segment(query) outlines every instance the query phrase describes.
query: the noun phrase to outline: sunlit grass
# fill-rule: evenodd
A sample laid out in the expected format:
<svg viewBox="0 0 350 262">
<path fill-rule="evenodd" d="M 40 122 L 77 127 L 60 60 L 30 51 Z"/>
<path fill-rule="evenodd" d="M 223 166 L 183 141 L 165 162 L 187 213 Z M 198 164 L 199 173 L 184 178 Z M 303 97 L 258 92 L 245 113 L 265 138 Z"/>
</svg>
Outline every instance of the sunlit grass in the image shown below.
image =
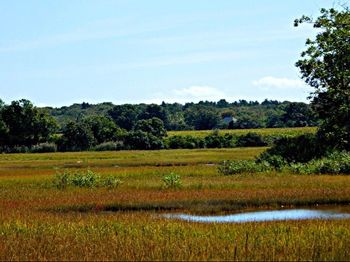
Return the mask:
<svg viewBox="0 0 350 262">
<path fill-rule="evenodd" d="M 184 150 L 138 151 L 0 155 L 0 260 L 189 260 L 350 260 L 350 220 L 323 221 L 319 220 L 232 224 L 205 224 L 166 220 L 160 216 L 164 212 L 206 213 L 212 214 L 255 209 L 266 209 L 299 206 L 313 206 L 325 204 L 342 204 L 347 208 L 350 201 L 350 176 L 312 175 L 296 175 L 288 173 L 245 174 L 230 176 L 222 176 L 217 171 L 217 163 L 226 159 L 252 159 L 264 149 L 252 148 L 218 150 Z M 55 188 L 52 183 L 55 174 L 66 169 L 83 171 L 89 169 L 104 177 L 113 176 L 123 182 L 116 188 L 97 187 L 91 188 L 68 187 L 62 190 Z M 171 173 L 179 175 L 181 179 L 181 188 L 164 188 L 163 176 Z"/>
</svg>

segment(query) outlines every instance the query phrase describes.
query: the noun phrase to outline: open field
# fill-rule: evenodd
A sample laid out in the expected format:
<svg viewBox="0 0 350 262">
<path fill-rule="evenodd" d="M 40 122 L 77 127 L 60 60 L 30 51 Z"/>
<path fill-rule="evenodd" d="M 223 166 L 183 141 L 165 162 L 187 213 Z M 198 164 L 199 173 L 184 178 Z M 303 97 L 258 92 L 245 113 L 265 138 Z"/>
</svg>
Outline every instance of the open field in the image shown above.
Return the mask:
<svg viewBox="0 0 350 262">
<path fill-rule="evenodd" d="M 244 135 L 250 132 L 253 132 L 261 135 L 262 136 L 278 136 L 287 135 L 294 136 L 303 134 L 308 133 L 315 133 L 316 131 L 316 127 L 295 127 L 293 128 L 269 128 L 247 129 L 235 129 L 227 130 L 229 129 L 220 130 L 219 133 L 222 134 L 231 134 L 239 136 L 240 135 Z M 213 131 L 211 130 L 193 130 L 187 131 L 169 131 L 168 133 L 168 137 L 177 135 L 184 136 L 186 135 L 200 137 L 204 137 L 208 135 Z"/>
<path fill-rule="evenodd" d="M 0 155 L 0 260 L 192 260 L 350 260 L 350 220 L 328 220 L 290 221 L 231 224 L 206 224 L 164 219 L 161 214 L 172 212 L 181 212 L 199 214 L 219 214 L 243 210 L 266 209 L 297 206 L 334 205 L 341 204 L 343 210 L 350 211 L 350 176 L 329 176 L 294 175 L 287 173 L 247 174 L 232 176 L 222 176 L 217 173 L 217 164 L 224 159 L 252 159 L 266 148 L 236 148 L 236 149 L 99 152 L 37 154 L 16 154 Z M 83 170 L 91 169 L 103 177 L 114 176 L 123 182 L 116 188 L 95 187 L 91 188 L 69 187 L 63 190 L 54 187 L 51 182 L 56 173 L 65 170 Z M 162 177 L 173 172 L 181 176 L 182 187 L 177 189 L 165 189 Z"/>
</svg>

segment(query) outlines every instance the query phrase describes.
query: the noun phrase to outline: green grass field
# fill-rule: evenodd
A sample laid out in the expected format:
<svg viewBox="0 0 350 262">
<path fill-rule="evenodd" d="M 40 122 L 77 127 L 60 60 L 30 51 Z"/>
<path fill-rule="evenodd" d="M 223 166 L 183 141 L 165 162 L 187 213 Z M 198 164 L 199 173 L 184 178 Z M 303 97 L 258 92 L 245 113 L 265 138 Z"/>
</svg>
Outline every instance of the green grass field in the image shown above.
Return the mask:
<svg viewBox="0 0 350 262">
<path fill-rule="evenodd" d="M 165 219 L 161 214 L 175 212 L 215 214 L 256 209 L 268 209 L 286 207 L 342 204 L 342 209 L 349 211 L 350 195 L 350 176 L 310 175 L 295 175 L 287 173 L 245 174 L 234 176 L 222 176 L 217 171 L 217 163 L 227 159 L 252 159 L 266 148 L 223 149 L 99 152 L 32 154 L 0 154 L 0 260 L 350 260 L 350 220 L 325 220 L 258 222 L 235 224 L 204 224 Z M 116 188 L 97 187 L 87 188 L 69 187 L 62 190 L 53 186 L 52 182 L 56 173 L 66 170 L 88 170 L 99 173 L 102 178 L 112 176 L 123 182 Z M 171 173 L 180 174 L 182 187 L 177 189 L 164 188 L 163 176 Z"/>
<path fill-rule="evenodd" d="M 315 133 L 316 131 L 316 127 L 302 127 L 298 128 L 268 128 L 248 129 L 244 129 L 220 130 L 218 133 L 223 134 L 245 135 L 249 132 L 253 132 L 259 134 L 263 136 L 275 136 L 288 135 L 292 136 L 299 135 L 307 133 Z M 208 135 L 212 132 L 214 131 L 210 130 L 192 130 L 190 131 L 169 131 L 168 134 L 169 137 L 177 135 L 184 136 L 186 135 L 200 137 L 204 137 Z"/>
</svg>

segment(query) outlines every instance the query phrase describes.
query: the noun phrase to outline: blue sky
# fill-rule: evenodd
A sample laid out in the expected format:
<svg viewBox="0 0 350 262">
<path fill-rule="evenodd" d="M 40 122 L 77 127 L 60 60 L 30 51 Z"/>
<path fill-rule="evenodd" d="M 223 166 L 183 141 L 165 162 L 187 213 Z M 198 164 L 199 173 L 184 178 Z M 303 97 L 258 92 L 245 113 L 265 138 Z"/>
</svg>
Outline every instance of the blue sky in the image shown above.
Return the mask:
<svg viewBox="0 0 350 262">
<path fill-rule="evenodd" d="M 231 101 L 242 99 L 261 101 L 266 98 L 282 100 L 305 101 L 311 90 L 300 80 L 298 71 L 294 65 L 304 47 L 305 39 L 314 35 L 314 30 L 309 26 L 293 28 L 293 20 L 304 14 L 317 17 L 320 8 L 333 6 L 333 0 L 244 0 L 178 0 L 174 1 L 154 0 L 21 0 L 8 1 L 1 0 L 0 8 L 0 98 L 6 102 L 23 98 L 29 99 L 36 105 L 61 106 L 83 101 L 92 103 L 105 102 L 121 103 L 184 102 L 204 100 L 218 101 L 221 97 Z"/>
</svg>

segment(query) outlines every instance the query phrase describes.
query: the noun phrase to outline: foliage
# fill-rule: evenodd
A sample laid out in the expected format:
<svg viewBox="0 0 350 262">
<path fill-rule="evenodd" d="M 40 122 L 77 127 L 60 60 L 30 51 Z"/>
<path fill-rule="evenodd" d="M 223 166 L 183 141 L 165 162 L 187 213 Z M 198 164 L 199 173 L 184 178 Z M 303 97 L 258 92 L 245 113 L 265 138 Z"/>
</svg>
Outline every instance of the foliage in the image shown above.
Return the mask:
<svg viewBox="0 0 350 262">
<path fill-rule="evenodd" d="M 209 130 L 218 127 L 221 121 L 222 121 L 220 116 L 218 112 L 215 108 L 210 108 L 201 106 L 197 106 L 186 110 L 184 116 L 187 123 L 192 126 L 197 130 Z"/>
<path fill-rule="evenodd" d="M 153 117 L 153 118 L 142 120 L 137 121 L 135 125 L 134 130 L 139 130 L 150 134 L 156 137 L 161 138 L 167 135 L 166 128 L 165 130 L 164 124 L 162 120 L 156 117 Z"/>
<path fill-rule="evenodd" d="M 205 141 L 203 138 L 199 137 L 186 135 L 184 136 L 178 135 L 180 136 L 174 135 L 176 136 L 172 136 L 166 139 L 166 142 L 167 148 L 174 149 L 187 149 L 204 148 L 205 146 Z"/>
<path fill-rule="evenodd" d="M 31 149 L 30 151 L 33 153 L 39 153 L 56 152 L 57 150 L 57 145 L 53 143 L 39 143 L 41 144 L 34 145 Z"/>
<path fill-rule="evenodd" d="M 138 119 L 138 117 L 140 113 L 140 108 L 134 105 L 129 104 L 125 104 L 123 105 L 118 105 L 114 106 L 111 110 L 108 111 L 108 115 L 112 118 L 116 125 L 122 128 L 127 130 L 131 130 Z"/>
<path fill-rule="evenodd" d="M 46 142 L 51 134 L 57 129 L 57 125 L 54 119 L 45 112 L 33 106 L 33 105 L 30 101 L 22 99 L 18 101 L 14 101 L 9 105 L 2 105 L 0 112 L 0 145 L 9 147 L 22 146 L 32 147 L 31 146 L 41 142 Z"/>
<path fill-rule="evenodd" d="M 83 121 L 77 122 L 69 122 L 63 131 L 63 135 L 60 140 L 59 145 L 59 151 L 81 151 L 90 149 L 96 142 L 94 135 L 90 127 L 87 123 Z"/>
<path fill-rule="evenodd" d="M 162 179 L 164 184 L 165 188 L 176 189 L 181 188 L 182 186 L 181 178 L 178 174 L 171 172 L 170 174 L 164 175 Z"/>
<path fill-rule="evenodd" d="M 110 175 L 103 178 L 98 174 L 90 170 L 82 171 L 84 172 L 76 171 L 69 171 L 65 170 L 62 172 L 57 172 L 52 182 L 55 188 L 61 189 L 65 189 L 70 186 L 83 188 L 104 187 L 111 189 L 116 188 L 122 183 L 120 179 L 114 176 Z"/>
<path fill-rule="evenodd" d="M 350 174 L 350 153 L 346 152 L 333 152 L 327 156 L 320 159 L 316 159 L 304 164 L 301 163 L 297 164 L 292 164 L 290 167 L 290 171 L 301 174 Z"/>
<path fill-rule="evenodd" d="M 105 142 L 97 145 L 92 149 L 95 151 L 116 151 L 124 149 L 124 143 L 122 141 L 118 141 L 114 142 L 110 141 L 111 142 Z"/>
<path fill-rule="evenodd" d="M 257 163 L 252 160 L 240 160 L 230 161 L 226 160 L 221 163 L 218 168 L 219 173 L 223 175 L 231 175 L 244 173 L 248 173 L 267 172 L 271 170 L 272 170 L 272 168 L 269 164 L 269 163 L 263 161 L 259 163 Z"/>
<path fill-rule="evenodd" d="M 89 187 L 89 188 L 97 186 L 100 181 L 101 178 L 100 175 L 99 175 L 94 172 L 90 170 L 87 170 L 87 171 L 83 173 L 77 172 L 73 173 L 70 178 L 70 182 L 73 186 L 82 187 Z"/>
<path fill-rule="evenodd" d="M 93 116 L 82 119 L 84 120 L 82 121 L 87 124 L 90 128 L 93 134 L 95 141 L 99 144 L 116 139 L 118 128 L 114 122 L 109 118 L 102 116 Z"/>
<path fill-rule="evenodd" d="M 324 143 L 333 148 L 350 150 L 350 80 L 350 11 L 348 7 L 344 6 L 342 10 L 338 11 L 333 8 L 329 9 L 321 9 L 321 15 L 315 19 L 305 16 L 299 19 L 295 20 L 295 27 L 302 23 L 311 23 L 318 32 L 314 40 L 308 39 L 306 41 L 307 48 L 301 55 L 301 59 L 295 64 L 299 68 L 303 78 L 309 85 L 315 89 L 312 95 L 312 106 L 318 117 L 322 120 L 321 127 L 318 132 Z"/>
<path fill-rule="evenodd" d="M 279 156 L 285 161 L 289 163 L 302 162 L 304 163 L 321 156 L 325 154 L 325 150 L 326 150 L 316 135 L 312 134 L 306 134 L 295 137 L 284 137 L 275 141 L 274 145 L 259 156 L 260 161 L 267 161 L 273 164 L 274 160 L 274 156 Z"/>
<path fill-rule="evenodd" d="M 139 150 L 143 150 L 160 149 L 164 148 L 164 144 L 162 140 L 162 139 L 151 134 L 140 130 L 135 130 L 137 131 L 132 131 L 128 133 L 125 137 L 124 144 L 127 149 Z"/>
<path fill-rule="evenodd" d="M 267 146 L 267 143 L 263 140 L 262 136 L 258 134 L 253 132 L 250 132 L 245 135 L 239 136 L 237 140 L 237 146 L 242 147 L 258 147 Z"/>
</svg>

